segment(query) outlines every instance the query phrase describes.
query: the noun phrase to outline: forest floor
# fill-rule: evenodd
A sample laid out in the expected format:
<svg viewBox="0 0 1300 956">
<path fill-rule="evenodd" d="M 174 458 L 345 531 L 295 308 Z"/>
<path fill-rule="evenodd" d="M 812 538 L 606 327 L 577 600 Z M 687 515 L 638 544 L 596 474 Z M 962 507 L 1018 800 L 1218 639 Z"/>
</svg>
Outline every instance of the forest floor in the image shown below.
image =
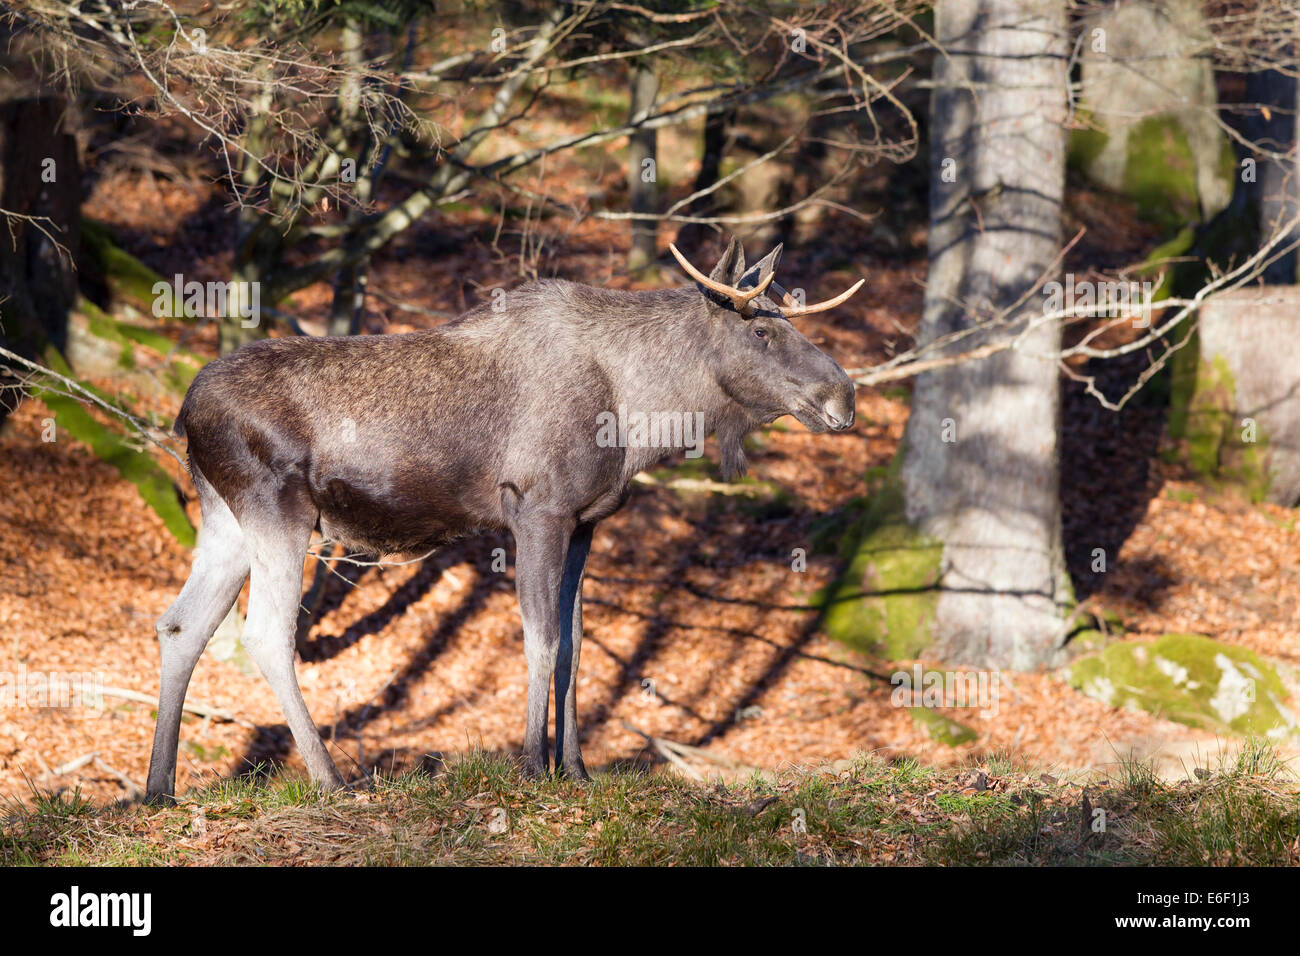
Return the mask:
<svg viewBox="0 0 1300 956">
<path fill-rule="evenodd" d="M 818 633 L 813 595 L 839 572 L 832 532 L 850 522 L 870 471 L 892 460 L 909 412 L 906 388 L 858 390 L 856 427 L 846 434 L 813 435 L 788 418 L 756 435 L 750 474 L 771 490 L 757 497 L 685 493 L 660 485 L 636 485 L 628 506 L 598 527 L 587 574 L 579 711 L 586 764 L 600 773 L 663 765 L 665 747 L 699 773 L 742 782 L 757 768 L 804 787 L 834 788 L 844 772 L 816 770 L 844 760 L 883 780 L 890 761 L 947 771 L 911 770 L 923 794 L 973 767 L 993 778 L 996 760 L 1114 778 L 1136 758 L 1170 785 L 1235 756 L 1240 744 L 1144 712 L 1114 708 L 1078 693 L 1059 672 L 1005 675 L 996 708 L 945 710 L 975 731 L 974 740 L 953 746 L 936 739 L 892 698 L 889 674 L 914 662 L 867 660 Z M 338 567 L 328 578 L 298 664 L 304 696 L 346 778 L 399 778 L 459 753 L 509 754 L 521 745 L 526 674 L 511 569 L 493 571 L 493 549 L 513 550 L 507 536 L 489 536 L 457 543 L 422 563 L 373 568 Z M 1067 385 L 1062 476 L 1067 556 L 1081 599 L 1119 616 L 1129 639 L 1194 631 L 1265 654 L 1289 675 L 1300 666 L 1300 535 L 1292 511 L 1207 491 L 1160 457 L 1164 413 L 1140 402 L 1115 415 Z M 26 400 L 0 433 L 0 672 L 95 674 L 108 687 L 156 696 L 158 657 L 153 625 L 184 583 L 191 557 L 116 470 L 73 441 L 42 442 L 45 406 Z M 130 797 L 146 775 L 153 725 L 151 705 L 110 695 L 102 708 L 0 709 L 0 795 L 27 801 L 36 792 L 79 793 L 100 805 Z M 478 207 L 432 214 L 374 262 L 367 328 L 403 331 L 438 321 L 392 302 L 450 314 L 521 278 L 519 261 L 493 247 L 496 212 Z M 252 769 L 293 779 L 302 767 L 269 686 L 231 646 L 200 660 L 188 696 L 226 716 L 186 715 L 177 789 L 243 786 L 231 779 Z M 209 188 L 134 173 L 100 177 L 85 213 L 108 224 L 119 242 L 163 275 L 216 278 L 229 247 L 230 209 Z M 869 275 L 870 293 L 802 323 L 803 331 L 847 368 L 868 366 L 907 346 L 921 307 L 924 230 L 903 254 L 877 255 L 871 232 L 848 231 L 837 256 Z M 1092 227 L 1073 252 L 1080 274 L 1110 255 L 1140 260 L 1152 237 L 1110 202 L 1076 190 L 1067 228 Z M 627 241 L 621 226 L 589 220 L 560 237 L 559 274 L 596 284 L 638 285 L 616 270 Z M 838 292 L 858 274 L 788 254 L 782 273 L 818 274 L 809 297 Z M 657 776 L 649 790 L 669 794 L 685 820 L 697 802 L 729 815 L 741 797 L 682 791 Z M 330 290 L 320 285 L 295 296 L 293 310 L 309 321 L 323 316 Z M 328 799 L 302 813 L 365 815 L 363 794 Z M 141 812 L 132 825 L 169 833 L 183 818 Z M 220 842 L 226 859 L 250 859 L 252 834 Z M 855 836 L 796 852 L 854 856 Z M 214 356 L 216 332 L 210 326 L 191 336 L 187 347 Z M 778 790 L 781 821 L 806 797 Z M 428 846 L 435 857 L 457 832 L 453 825 Z M 488 787 L 460 781 L 461 804 Z M 1109 556 L 1105 573 L 1090 570 L 1097 546 Z M 808 552 L 806 571 L 791 569 L 796 548 Z M 420 802 L 410 785 L 397 783 L 402 800 Z M 591 796 L 622 786 L 616 773 Z M 192 487 L 164 460 L 186 489 L 196 525 Z"/>
<path fill-rule="evenodd" d="M 1288 866 L 1300 865 L 1300 806 L 1279 779 L 1281 767 L 1267 748 L 1251 748 L 1193 780 L 1164 784 L 1142 764 L 1129 764 L 1108 775 L 1054 775 L 998 759 L 981 768 L 940 770 L 909 760 L 892 762 L 865 756 L 830 767 L 753 774 L 743 781 L 703 785 L 670 773 L 633 769 L 599 772 L 590 785 L 524 778 L 510 759 L 473 750 L 448 762 L 393 778 L 380 775 L 352 792 L 323 793 L 294 778 L 268 784 L 239 777 L 196 790 L 171 807 L 98 806 L 70 795 L 41 795 L 23 805 L 10 805 L 0 835 L 0 866 L 282 866 L 533 865 L 620 866 L 1043 865 Z"/>
</svg>

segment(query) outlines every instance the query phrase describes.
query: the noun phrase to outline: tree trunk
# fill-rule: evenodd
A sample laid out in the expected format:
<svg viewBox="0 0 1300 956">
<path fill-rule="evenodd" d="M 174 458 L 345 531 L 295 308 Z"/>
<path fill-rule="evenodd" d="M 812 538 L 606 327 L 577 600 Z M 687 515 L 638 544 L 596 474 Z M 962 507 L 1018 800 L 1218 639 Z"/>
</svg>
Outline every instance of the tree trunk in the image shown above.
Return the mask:
<svg viewBox="0 0 1300 956">
<path fill-rule="evenodd" d="M 953 663 L 1032 670 L 1049 662 L 1064 640 L 1063 621 L 1072 593 L 1064 561 L 1058 488 L 1059 372 L 1053 357 L 1061 345 L 1060 323 L 1044 323 L 1017 348 L 980 361 L 923 373 L 917 380 L 904 441 L 900 476 L 907 523 L 922 537 L 943 547 L 930 626 L 936 655 Z M 1065 165 L 1066 32 L 1063 0 L 941 0 L 936 9 L 937 40 L 952 53 L 936 57 L 932 117 L 930 261 L 920 339 L 924 343 L 1011 309 L 1012 327 L 975 333 L 953 348 L 958 352 L 1020 330 L 1045 308 L 1043 295 L 1032 291 L 1059 252 Z"/>
<path fill-rule="evenodd" d="M 1246 138 L 1272 151 L 1291 154 L 1285 161 L 1258 154 L 1254 179 L 1239 177 L 1239 184 L 1257 217 L 1260 242 L 1266 240 L 1282 225 L 1300 214 L 1300 183 L 1295 152 L 1297 112 L 1297 80 L 1277 71 L 1260 71 L 1247 75 L 1246 103 L 1258 103 L 1268 108 L 1268 114 L 1253 109 L 1243 125 Z M 1264 284 L 1294 284 L 1297 279 L 1297 253 L 1293 250 L 1269 263 L 1263 274 Z M 1288 241 L 1295 238 L 1293 229 Z"/>
<path fill-rule="evenodd" d="M 347 336 L 360 334 L 362 317 L 364 313 L 368 278 L 367 259 L 357 264 L 345 266 L 340 270 L 335 283 L 330 315 L 328 321 L 327 334 L 331 336 Z"/>
<path fill-rule="evenodd" d="M 637 214 L 652 214 L 658 212 L 657 159 L 657 135 L 655 129 L 645 129 L 632 134 L 629 139 L 628 177 L 630 212 Z M 658 91 L 658 80 L 649 57 L 636 60 L 633 70 L 629 123 L 634 123 L 641 117 L 652 111 Z M 643 269 L 655 260 L 657 253 L 657 223 L 653 220 L 633 219 L 632 224 L 632 244 L 628 261 L 629 270 Z"/>
<path fill-rule="evenodd" d="M 719 111 L 710 113 L 706 117 L 702 137 L 702 156 L 700 169 L 691 190 L 692 195 L 714 186 L 720 177 L 721 164 L 725 153 L 729 126 L 734 120 L 734 111 Z M 685 223 L 677 233 L 676 246 L 689 257 L 699 250 L 708 228 L 698 223 Z M 686 210 L 689 215 L 703 217 L 713 215 L 718 207 L 716 191 L 696 199 Z"/>
<path fill-rule="evenodd" d="M 266 323 L 260 315 L 253 319 L 244 317 L 239 310 L 256 282 L 259 289 L 259 301 L 269 285 L 263 281 L 281 260 L 283 237 L 266 214 L 258 209 L 256 200 L 268 194 L 269 183 L 261 167 L 246 155 L 241 172 L 241 181 L 248 194 L 239 211 L 237 239 L 231 278 L 240 294 L 229 296 L 227 314 L 219 319 L 218 336 L 219 355 L 225 355 L 252 341 L 267 336 Z M 264 91 L 257 97 L 245 142 L 246 148 L 255 156 L 265 155 L 266 118 L 271 106 L 271 94 Z M 262 301 L 262 305 L 274 307 L 274 302 Z"/>
<path fill-rule="evenodd" d="M 355 160 L 358 165 L 365 163 L 369 154 L 369 136 L 358 130 L 362 89 L 359 73 L 364 63 L 364 39 L 357 21 L 348 19 L 342 31 L 341 40 L 345 60 L 355 73 L 347 79 L 340 94 L 340 121 L 345 133 L 361 142 Z M 368 267 L 368 258 L 343 266 L 336 277 L 327 331 L 330 336 L 358 335 L 364 309 Z M 361 210 L 370 199 L 369 186 L 372 180 L 370 171 L 359 174 L 355 187 L 358 206 L 350 209 L 347 215 L 349 225 L 357 229 L 363 218 Z"/>
<path fill-rule="evenodd" d="M 10 98 L 0 102 L 0 225 L 0 340 L 10 349 L 32 358 L 39 356 L 48 344 L 62 350 L 66 344 L 68 313 L 77 298 L 78 280 L 72 257 L 79 255 L 80 233 L 81 175 L 76 139 L 64 126 L 66 102 L 58 97 L 34 96 Z"/>
<path fill-rule="evenodd" d="M 218 349 L 220 355 L 226 355 L 246 344 L 267 336 L 265 316 L 261 315 L 246 316 L 239 310 L 247 308 L 253 287 L 265 290 L 266 262 L 278 260 L 264 249 L 262 242 L 254 242 L 248 258 L 237 262 L 232 277 L 235 284 L 236 293 L 228 297 L 227 315 L 220 319 L 218 331 Z"/>
</svg>

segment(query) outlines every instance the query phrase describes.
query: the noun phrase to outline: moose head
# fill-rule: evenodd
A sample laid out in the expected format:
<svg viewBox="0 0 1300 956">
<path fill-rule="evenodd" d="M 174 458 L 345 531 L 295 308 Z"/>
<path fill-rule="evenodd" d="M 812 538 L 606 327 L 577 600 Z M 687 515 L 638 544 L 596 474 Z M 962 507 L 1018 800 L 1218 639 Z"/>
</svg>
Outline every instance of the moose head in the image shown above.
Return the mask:
<svg viewBox="0 0 1300 956">
<path fill-rule="evenodd" d="M 735 403 L 747 411 L 753 423 L 766 423 L 788 413 L 814 432 L 848 429 L 854 422 L 854 385 L 845 371 L 828 355 L 812 344 L 794 325 L 790 319 L 834 308 L 853 296 L 865 282 L 861 279 L 838 297 L 807 306 L 774 281 L 782 252 L 781 244 L 747 269 L 742 246 L 734 237 L 708 277 L 692 265 L 673 244 L 668 247 L 685 272 L 698 284 L 707 304 L 710 346 L 715 350 L 718 384 Z M 780 305 L 768 295 L 780 298 Z"/>
</svg>

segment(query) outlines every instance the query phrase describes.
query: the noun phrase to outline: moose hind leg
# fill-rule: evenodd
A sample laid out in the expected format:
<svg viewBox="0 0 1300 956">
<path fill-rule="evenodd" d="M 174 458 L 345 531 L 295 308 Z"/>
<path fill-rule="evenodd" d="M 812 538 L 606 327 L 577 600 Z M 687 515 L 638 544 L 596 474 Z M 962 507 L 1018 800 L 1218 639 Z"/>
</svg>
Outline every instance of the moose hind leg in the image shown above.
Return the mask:
<svg viewBox="0 0 1300 956">
<path fill-rule="evenodd" d="M 199 543 L 190 575 L 179 596 L 156 624 L 160 647 L 161 673 L 159 704 L 145 797 L 152 802 L 166 801 L 174 795 L 179 730 L 186 691 L 192 672 L 209 639 L 233 604 L 250 569 L 243 534 L 233 514 L 217 495 L 199 484 L 204 511 Z"/>
<path fill-rule="evenodd" d="M 326 788 L 341 789 L 345 784 L 326 748 L 303 700 L 294 668 L 295 639 L 304 564 L 311 527 L 306 525 L 295 530 L 277 529 L 269 533 L 250 534 L 251 572 L 249 610 L 242 641 L 246 649 L 274 691 L 312 780 Z"/>
</svg>

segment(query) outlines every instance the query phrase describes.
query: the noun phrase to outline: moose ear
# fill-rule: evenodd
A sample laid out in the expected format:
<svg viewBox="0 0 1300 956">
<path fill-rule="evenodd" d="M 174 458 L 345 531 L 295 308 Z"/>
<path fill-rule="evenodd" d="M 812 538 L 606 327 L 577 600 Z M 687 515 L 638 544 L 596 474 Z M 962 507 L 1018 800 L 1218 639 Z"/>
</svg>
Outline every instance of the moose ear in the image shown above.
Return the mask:
<svg viewBox="0 0 1300 956">
<path fill-rule="evenodd" d="M 745 259 L 743 247 L 736 237 L 732 236 L 726 250 L 710 275 L 710 279 L 734 287 L 745 271 Z"/>
<path fill-rule="evenodd" d="M 752 288 L 762 281 L 778 268 L 783 249 L 783 244 L 778 244 L 769 254 L 757 262 L 747 270 L 737 284 L 738 288 Z"/>
</svg>

